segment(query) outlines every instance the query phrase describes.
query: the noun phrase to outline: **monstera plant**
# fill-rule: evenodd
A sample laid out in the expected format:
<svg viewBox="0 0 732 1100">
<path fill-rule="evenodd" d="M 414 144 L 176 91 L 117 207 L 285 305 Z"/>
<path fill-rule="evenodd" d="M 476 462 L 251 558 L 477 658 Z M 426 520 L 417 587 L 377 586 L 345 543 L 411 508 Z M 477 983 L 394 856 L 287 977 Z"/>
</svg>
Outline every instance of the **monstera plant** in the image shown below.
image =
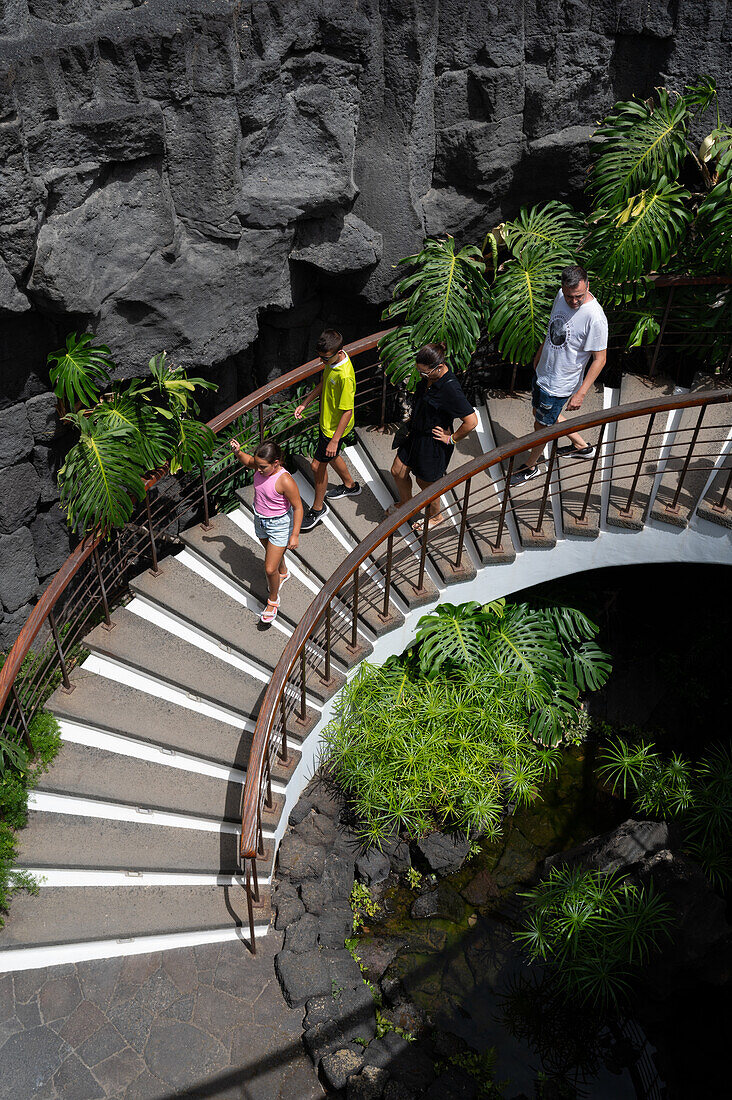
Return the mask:
<svg viewBox="0 0 732 1100">
<path fill-rule="evenodd" d="M 196 419 L 199 408 L 194 396 L 196 390 L 216 388 L 215 384 L 200 378 L 188 378 L 185 369 L 169 364 L 165 351 L 149 360 L 149 377 L 112 382 L 110 373 L 115 369 L 108 346 L 94 343 L 92 335 L 69 335 L 64 349 L 49 355 L 49 373 L 56 394 L 67 410 L 63 418 L 77 430 L 80 439 L 71 447 L 59 472 L 60 503 L 65 507 L 69 526 L 81 535 L 97 530 L 107 535 L 112 528 L 122 526 L 130 518 L 135 500 L 144 497 L 144 474 L 167 466 L 171 473 L 198 467 L 212 451 L 215 437 L 208 427 Z"/>
<path fill-rule="evenodd" d="M 394 381 L 409 380 L 419 338 L 446 339 L 450 363 L 459 370 L 468 364 L 481 329 L 494 337 L 500 354 L 513 364 L 528 365 L 543 339 L 563 266 L 579 262 L 589 271 L 593 288 L 609 313 L 612 330 L 628 332 L 628 348 L 657 338 L 668 296 L 656 292 L 650 275 L 659 272 L 692 275 L 728 274 L 732 268 L 732 128 L 721 123 L 715 82 L 706 76 L 677 94 L 660 87 L 649 100 L 617 102 L 595 133 L 596 152 L 586 185 L 590 211 L 580 215 L 565 203 L 551 201 L 526 209 L 488 234 L 481 250 L 465 249 L 456 254 L 452 242 L 426 242 L 422 252 L 401 262 L 415 267 L 411 275 L 396 286 L 394 301 L 383 315 L 388 319 L 401 318 L 401 325 L 381 342 L 382 361 Z M 722 362 L 730 345 L 724 334 L 732 325 L 732 290 L 710 286 L 676 291 L 674 317 L 668 324 L 675 343 L 692 346 L 711 364 Z M 698 150 L 692 141 L 691 131 L 716 106 L 716 124 Z M 455 320 L 450 327 L 443 322 L 448 313 Z M 482 266 L 477 252 L 489 258 Z"/>
</svg>

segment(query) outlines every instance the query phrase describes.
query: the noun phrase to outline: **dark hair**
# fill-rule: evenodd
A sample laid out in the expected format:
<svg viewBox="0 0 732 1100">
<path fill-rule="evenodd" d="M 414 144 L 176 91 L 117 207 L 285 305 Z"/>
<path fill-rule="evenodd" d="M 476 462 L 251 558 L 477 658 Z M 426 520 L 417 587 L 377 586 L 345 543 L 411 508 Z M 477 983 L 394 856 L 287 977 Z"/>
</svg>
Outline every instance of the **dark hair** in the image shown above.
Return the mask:
<svg viewBox="0 0 732 1100">
<path fill-rule="evenodd" d="M 436 342 L 427 344 L 420 348 L 416 355 L 416 362 L 434 368 L 445 363 L 446 344 L 441 342 Z"/>
<path fill-rule="evenodd" d="M 254 457 L 264 460 L 268 463 L 279 462 L 283 462 L 283 452 L 277 443 L 271 441 L 267 441 L 260 444 L 254 452 Z"/>
<path fill-rule="evenodd" d="M 582 266 L 575 264 L 564 268 L 561 273 L 561 285 L 570 289 L 576 288 L 580 282 L 588 283 L 588 273 Z"/>
<path fill-rule="evenodd" d="M 316 352 L 320 355 L 331 355 L 340 350 L 343 346 L 343 338 L 341 334 L 335 330 L 329 329 L 325 329 L 321 334 L 316 344 Z"/>
</svg>

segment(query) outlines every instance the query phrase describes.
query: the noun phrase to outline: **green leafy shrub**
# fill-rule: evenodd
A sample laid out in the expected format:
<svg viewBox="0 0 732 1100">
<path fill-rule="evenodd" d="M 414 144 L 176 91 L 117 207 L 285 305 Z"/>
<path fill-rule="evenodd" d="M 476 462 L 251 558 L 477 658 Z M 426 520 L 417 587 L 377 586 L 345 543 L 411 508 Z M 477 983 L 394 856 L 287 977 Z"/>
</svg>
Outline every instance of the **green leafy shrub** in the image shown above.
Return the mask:
<svg viewBox="0 0 732 1100">
<path fill-rule="evenodd" d="M 91 334 L 69 335 L 65 348 L 48 356 L 49 372 L 57 397 L 68 406 L 65 418 L 79 433 L 78 442 L 71 447 L 58 474 L 61 503 L 66 509 L 69 526 L 81 535 L 98 528 L 106 535 L 112 528 L 124 525 L 131 516 L 135 500 L 144 497 L 144 475 L 167 465 L 171 473 L 200 467 L 215 445 L 212 430 L 195 418 L 200 410 L 194 396 L 196 390 L 216 388 L 215 384 L 202 378 L 188 378 L 185 370 L 168 363 L 165 351 L 149 360 L 149 377 L 113 382 L 108 390 L 100 392 L 99 385 L 110 383 L 110 373 L 114 368 L 109 347 L 94 344 Z"/>
<path fill-rule="evenodd" d="M 600 752 L 598 773 L 617 792 L 632 799 L 637 812 L 643 815 L 678 820 L 683 836 L 684 848 L 700 865 L 712 884 L 726 891 L 732 881 L 732 745 L 711 747 L 695 764 L 677 752 L 665 759 L 648 741 L 614 736 Z"/>
<path fill-rule="evenodd" d="M 8 758 L 0 765 L 0 928 L 4 923 L 1 913 L 7 911 L 12 894 L 20 889 L 27 889 L 34 893 L 37 887 L 31 875 L 13 869 L 16 853 L 16 831 L 27 823 L 27 802 L 28 790 L 34 787 L 57 753 L 60 745 L 60 730 L 55 718 L 49 713 L 43 712 L 34 716 L 29 725 L 29 730 L 36 754 L 34 758 L 29 758 L 24 748 L 20 765 Z"/>
<path fill-rule="evenodd" d="M 365 662 L 339 695 L 334 719 L 324 733 L 324 763 L 350 798 L 365 842 L 378 844 L 401 831 L 414 837 L 444 826 L 470 833 L 497 834 L 508 802 L 525 804 L 537 797 L 542 781 L 558 769 L 561 742 L 576 740 L 580 705 L 574 648 L 581 650 L 598 628 L 574 609 L 533 608 L 526 604 L 507 605 L 500 601 L 490 605 L 444 605 L 421 619 L 414 649 L 378 668 Z M 593 668 L 592 684 L 602 684 L 610 669 L 608 657 L 598 649 L 597 655 L 584 653 L 581 660 Z"/>
<path fill-rule="evenodd" d="M 626 1001 L 632 989 L 633 978 L 669 934 L 672 921 L 668 904 L 650 888 L 637 887 L 616 874 L 563 866 L 552 868 L 548 877 L 522 896 L 527 900 L 524 927 L 513 935 L 532 960 L 540 960 L 549 966 L 554 977 L 569 998 L 577 998 L 592 1005 L 617 1008 Z"/>
</svg>

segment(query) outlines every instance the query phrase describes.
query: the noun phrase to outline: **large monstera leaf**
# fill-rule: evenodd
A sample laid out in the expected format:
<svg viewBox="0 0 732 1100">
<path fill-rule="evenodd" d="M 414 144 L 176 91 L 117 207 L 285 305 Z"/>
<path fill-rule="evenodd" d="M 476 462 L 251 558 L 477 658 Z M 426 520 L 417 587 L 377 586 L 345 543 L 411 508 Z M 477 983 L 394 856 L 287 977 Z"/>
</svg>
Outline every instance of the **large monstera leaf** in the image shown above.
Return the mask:
<svg viewBox="0 0 732 1100">
<path fill-rule="evenodd" d="M 462 605 L 440 604 L 433 613 L 422 617 L 419 621 L 415 640 L 419 646 L 420 667 L 427 676 L 436 673 L 446 661 L 463 668 L 485 655 L 487 629 L 495 618 L 485 611 L 479 603 L 471 602 Z"/>
<path fill-rule="evenodd" d="M 102 344 L 95 344 L 92 335 L 87 333 L 80 335 L 73 333 L 67 337 L 64 350 L 48 355 L 49 375 L 57 397 L 65 402 L 72 411 L 77 404 L 92 405 L 98 401 L 98 384 L 109 381 L 109 372 L 114 366 L 109 348 Z"/>
<path fill-rule="evenodd" d="M 617 104 L 595 133 L 595 138 L 603 139 L 602 150 L 594 163 L 590 179 L 590 188 L 598 205 L 603 208 L 612 208 L 650 188 L 662 178 L 675 179 L 688 152 L 686 134 L 691 113 L 687 101 L 682 97 L 675 99 L 663 88 L 657 90 L 658 102 L 625 101 Z"/>
<path fill-rule="evenodd" d="M 732 130 L 728 127 L 714 132 L 710 153 L 715 162 L 714 175 L 717 181 L 699 206 L 695 227 L 695 237 L 697 242 L 695 258 L 710 271 L 727 275 L 732 269 Z"/>
<path fill-rule="evenodd" d="M 146 490 L 142 478 L 145 471 L 134 443 L 134 435 L 127 426 L 119 425 L 113 427 L 103 419 L 72 414 L 67 417 L 80 431 L 80 439 L 69 451 L 63 466 L 59 472 L 60 503 L 66 508 L 69 525 L 81 535 L 98 528 L 106 535 L 113 527 L 123 526 L 131 516 L 134 498 L 140 499 Z"/>
<path fill-rule="evenodd" d="M 169 420 L 163 417 L 155 407 L 138 400 L 123 391 L 116 389 L 109 398 L 101 403 L 95 411 L 95 419 L 112 430 L 117 429 L 127 430 L 130 434 L 129 445 L 135 447 L 138 453 L 140 462 L 144 470 L 150 472 L 166 463 L 173 447 L 175 436 Z"/>
<path fill-rule="evenodd" d="M 663 177 L 655 187 L 634 195 L 626 202 L 614 207 L 598 211 L 585 244 L 589 254 L 588 265 L 604 279 L 619 283 L 643 277 L 646 273 L 662 269 L 672 257 L 681 244 L 691 220 L 691 213 L 686 203 L 690 196 L 685 189 Z"/>
<path fill-rule="evenodd" d="M 498 351 L 510 362 L 522 365 L 530 363 L 537 349 L 545 337 L 552 306 L 558 290 L 561 270 L 572 259 L 537 247 L 526 246 L 518 257 L 508 260 L 491 287 L 491 310 L 488 332 L 498 338 Z"/>
<path fill-rule="evenodd" d="M 570 257 L 579 245 L 585 231 L 584 223 L 568 205 L 555 201 L 550 201 L 541 206 L 523 207 L 516 218 L 503 224 L 501 228 L 502 236 L 514 256 L 518 256 L 526 249 L 540 248 L 563 257 Z"/>
<path fill-rule="evenodd" d="M 418 378 L 416 370 L 406 371 L 409 360 L 422 345 L 440 341 L 446 344 L 448 362 L 458 370 L 466 369 L 480 336 L 481 323 L 485 320 L 488 288 L 485 278 L 485 261 L 477 246 L 466 246 L 456 253 L 454 239 L 441 240 L 427 240 L 422 251 L 401 261 L 414 267 L 414 271 L 398 283 L 394 291 L 395 299 L 384 312 L 383 318 L 391 320 L 402 317 L 402 323 L 396 334 L 391 334 L 380 341 L 379 350 L 388 375 L 413 387 Z"/>
</svg>

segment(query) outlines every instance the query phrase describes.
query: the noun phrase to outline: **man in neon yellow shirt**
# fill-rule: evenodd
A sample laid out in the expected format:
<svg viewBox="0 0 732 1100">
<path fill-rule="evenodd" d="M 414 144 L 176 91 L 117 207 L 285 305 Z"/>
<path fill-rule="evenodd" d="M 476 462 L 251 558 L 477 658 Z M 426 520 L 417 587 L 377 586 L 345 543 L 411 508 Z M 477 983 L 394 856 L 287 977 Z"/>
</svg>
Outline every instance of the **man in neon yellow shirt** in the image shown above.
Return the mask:
<svg viewBox="0 0 732 1100">
<path fill-rule="evenodd" d="M 328 498 L 357 496 L 361 490 L 360 483 L 354 481 L 340 452 L 343 438 L 353 428 L 356 383 L 353 365 L 343 346 L 342 336 L 334 330 L 325 330 L 318 339 L 316 350 L 324 365 L 322 380 L 295 410 L 295 417 L 299 420 L 310 403 L 320 397 L 319 437 L 312 463 L 315 481 L 315 495 L 312 506 L 304 515 L 300 530 L 304 532 L 316 526 L 327 512 L 326 493 L 328 482 L 328 466 L 332 464 L 343 484 L 328 490 Z"/>
</svg>

